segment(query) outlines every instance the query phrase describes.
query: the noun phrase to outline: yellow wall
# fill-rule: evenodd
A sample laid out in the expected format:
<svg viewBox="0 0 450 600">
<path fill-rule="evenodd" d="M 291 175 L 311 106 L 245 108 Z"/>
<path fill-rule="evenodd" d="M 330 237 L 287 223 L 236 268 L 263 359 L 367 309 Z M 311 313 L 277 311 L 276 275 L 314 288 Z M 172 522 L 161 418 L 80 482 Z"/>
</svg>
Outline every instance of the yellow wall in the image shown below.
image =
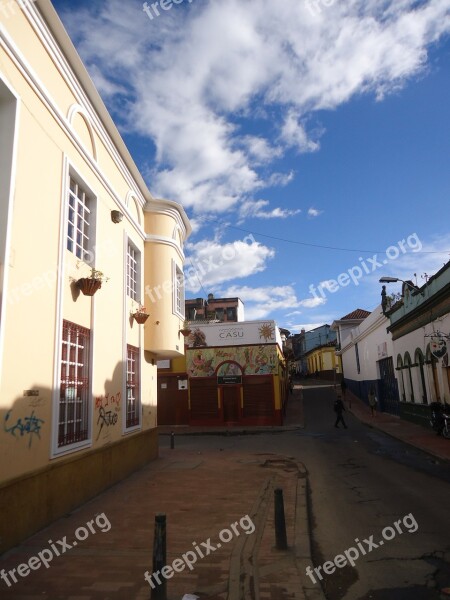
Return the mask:
<svg viewBox="0 0 450 600">
<path fill-rule="evenodd" d="M 73 51 L 55 14 L 47 25 L 56 28 L 65 48 L 52 52 L 17 4 L 15 17 L 6 18 L 1 13 L 0 79 L 18 100 L 15 169 L 12 179 L 15 190 L 10 199 L 10 259 L 0 273 L 2 284 L 0 399 L 0 500 L 17 497 L 18 483 L 35 477 L 38 496 L 33 498 L 38 513 L 54 501 L 49 498 L 58 491 L 56 486 L 39 485 L 40 479 L 57 466 L 70 465 L 75 458 L 80 461 L 80 502 L 100 490 L 88 478 L 101 478 L 102 460 L 89 463 L 89 457 L 110 447 L 119 455 L 122 448 L 130 448 L 156 426 L 157 383 L 156 360 L 163 354 L 183 356 L 183 338 L 179 339 L 180 317 L 173 314 L 172 295 L 167 295 L 155 307 L 145 292 L 172 278 L 173 263 L 182 269 L 184 258 L 182 244 L 190 230 L 184 210 L 171 201 L 154 201 L 119 139 L 118 133 L 109 122 L 94 88 L 84 88 L 80 81 L 87 74 L 74 57 L 69 65 L 66 59 Z M 89 381 L 89 439 L 80 447 L 57 448 L 61 331 L 63 319 L 88 328 L 91 335 L 91 367 Z M 95 198 L 95 250 L 88 261 L 80 261 L 66 247 L 69 172 L 77 177 Z M 136 346 L 140 350 L 141 424 L 132 430 L 125 431 L 126 344 Z M 126 246 L 129 238 L 141 254 L 141 297 L 131 301 L 126 292 Z M 109 278 L 93 297 L 84 296 L 75 285 L 77 280 L 88 275 L 93 265 Z M 140 299 L 151 314 L 145 325 L 138 325 L 131 316 Z M 48 522 L 66 510 L 70 502 L 60 501 L 58 511 L 47 513 L 35 525 Z M 7 538 L 16 542 L 34 527 L 31 522 Z M 116 224 L 111 221 L 111 210 L 118 210 L 124 214 L 123 222 Z M 36 5 L 29 2 L 29 11 L 37 21 L 43 20 Z M 142 460 L 131 453 L 134 458 L 120 473 L 127 473 Z M 64 77 L 64 69 L 72 69 L 74 84 Z M 146 458 L 156 456 L 156 444 L 152 444 Z M 50 2 L 42 0 L 40 6 L 53 13 Z M 16 58 L 19 54 L 24 59 L 20 70 Z"/>
</svg>

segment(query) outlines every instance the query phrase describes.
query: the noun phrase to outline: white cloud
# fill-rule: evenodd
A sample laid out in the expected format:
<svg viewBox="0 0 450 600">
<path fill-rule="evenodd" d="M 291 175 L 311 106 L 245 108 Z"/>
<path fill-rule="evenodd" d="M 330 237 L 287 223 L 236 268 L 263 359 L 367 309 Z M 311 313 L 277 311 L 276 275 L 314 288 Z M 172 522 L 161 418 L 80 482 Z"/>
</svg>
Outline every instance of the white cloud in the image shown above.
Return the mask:
<svg viewBox="0 0 450 600">
<path fill-rule="evenodd" d="M 301 121 L 299 115 L 292 110 L 289 110 L 286 116 L 281 129 L 281 140 L 283 140 L 288 147 L 295 147 L 297 151 L 302 153 L 319 151 L 320 144 L 309 137 L 306 131 L 305 123 Z"/>
<path fill-rule="evenodd" d="M 133 5 L 117 0 L 103 0 L 86 7 L 74 7 L 65 19 L 86 63 L 92 66 L 92 75 L 106 97 L 109 106 L 127 131 L 151 139 L 156 152 L 156 166 L 149 155 L 147 179 L 155 195 L 174 198 L 197 213 L 229 211 L 274 182 L 270 167 L 290 148 L 308 152 L 317 150 L 320 132 L 306 131 L 314 111 L 335 108 L 361 93 L 372 93 L 379 99 L 403 86 L 407 81 L 426 69 L 427 48 L 450 31 L 449 0 L 420 3 L 415 0 L 355 0 L 337 1 L 313 15 L 306 3 L 295 0 L 246 0 L 207 1 L 176 6 L 151 21 L 144 14 L 140 3 Z M 242 119 L 265 121 L 278 145 L 264 138 L 253 136 L 242 129 Z"/>
<path fill-rule="evenodd" d="M 310 207 L 308 210 L 308 216 L 314 218 L 320 215 L 323 211 L 318 210 L 313 207 Z"/>
<path fill-rule="evenodd" d="M 292 308 L 297 308 L 299 304 L 295 291 L 292 286 L 268 286 L 260 287 L 238 286 L 234 285 L 220 292 L 226 297 L 233 297 L 237 296 L 244 302 L 245 308 L 245 320 L 255 320 L 270 317 L 273 312 Z"/>
<path fill-rule="evenodd" d="M 322 297 L 314 296 L 315 297 L 308 298 L 300 301 L 300 305 L 306 308 L 315 308 L 322 305 L 326 303 L 326 299 Z"/>
<path fill-rule="evenodd" d="M 187 244 L 188 259 L 185 266 L 186 290 L 193 293 L 201 290 L 201 286 L 206 289 L 219 285 L 229 280 L 242 278 L 265 270 L 267 261 L 275 256 L 275 251 L 259 243 L 250 235 L 242 240 L 238 240 L 231 243 L 221 243 L 219 238 L 212 240 L 205 239 L 195 243 Z"/>
<path fill-rule="evenodd" d="M 239 211 L 239 216 L 241 221 L 249 217 L 266 219 L 279 218 L 283 219 L 294 216 L 302 211 L 299 209 L 283 209 L 278 207 L 268 211 L 263 209 L 269 205 L 269 201 L 263 200 L 248 200 L 241 205 Z"/>
</svg>

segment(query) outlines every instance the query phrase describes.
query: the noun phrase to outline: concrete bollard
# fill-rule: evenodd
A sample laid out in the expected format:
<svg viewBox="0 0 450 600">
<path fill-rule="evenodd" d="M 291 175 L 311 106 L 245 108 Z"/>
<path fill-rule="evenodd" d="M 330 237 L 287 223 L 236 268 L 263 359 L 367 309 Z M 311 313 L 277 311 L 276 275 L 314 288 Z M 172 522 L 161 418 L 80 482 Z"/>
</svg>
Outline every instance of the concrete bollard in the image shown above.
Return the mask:
<svg viewBox="0 0 450 600">
<path fill-rule="evenodd" d="M 275 527 L 276 545 L 277 550 L 287 550 L 287 544 L 286 529 L 284 507 L 283 495 L 283 491 L 280 487 L 274 490 Z"/>
<path fill-rule="evenodd" d="M 155 526 L 153 552 L 153 573 L 160 572 L 166 564 L 166 514 L 157 514 L 155 517 Z M 166 577 L 160 579 L 161 583 L 152 588 L 151 595 L 151 600 L 167 600 Z"/>
</svg>

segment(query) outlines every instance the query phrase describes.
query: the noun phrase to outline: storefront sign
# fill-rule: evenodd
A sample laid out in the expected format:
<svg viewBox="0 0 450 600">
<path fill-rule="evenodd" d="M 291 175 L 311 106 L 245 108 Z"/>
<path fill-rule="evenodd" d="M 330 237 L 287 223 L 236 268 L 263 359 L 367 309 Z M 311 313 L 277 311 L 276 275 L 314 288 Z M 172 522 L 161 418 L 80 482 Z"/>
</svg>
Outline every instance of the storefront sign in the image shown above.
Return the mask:
<svg viewBox="0 0 450 600">
<path fill-rule="evenodd" d="M 218 376 L 218 384 L 220 385 L 225 384 L 223 385 L 230 384 L 242 384 L 242 376 L 240 375 L 230 375 L 226 376 Z"/>
</svg>

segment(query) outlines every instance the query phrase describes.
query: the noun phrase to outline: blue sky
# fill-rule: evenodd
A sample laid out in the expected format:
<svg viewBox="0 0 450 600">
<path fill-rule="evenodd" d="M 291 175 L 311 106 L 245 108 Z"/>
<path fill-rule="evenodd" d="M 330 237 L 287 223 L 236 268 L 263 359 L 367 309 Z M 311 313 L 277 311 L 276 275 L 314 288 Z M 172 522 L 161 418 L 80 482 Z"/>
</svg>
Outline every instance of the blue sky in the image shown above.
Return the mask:
<svg viewBox="0 0 450 600">
<path fill-rule="evenodd" d="M 450 0 L 365 0 L 306 1 L 298 0 L 185 0 L 148 18 L 141 2 L 113 0 L 91 2 L 59 0 L 53 2 L 124 138 L 153 195 L 180 201 L 193 223 L 194 232 L 187 245 L 187 297 L 238 295 L 244 302 L 246 319 L 274 319 L 292 332 L 330 322 L 360 307 L 371 311 L 379 304 L 382 274 L 415 280 L 420 284 L 450 259 Z M 396 283 L 388 291 L 400 291 Z"/>
</svg>

